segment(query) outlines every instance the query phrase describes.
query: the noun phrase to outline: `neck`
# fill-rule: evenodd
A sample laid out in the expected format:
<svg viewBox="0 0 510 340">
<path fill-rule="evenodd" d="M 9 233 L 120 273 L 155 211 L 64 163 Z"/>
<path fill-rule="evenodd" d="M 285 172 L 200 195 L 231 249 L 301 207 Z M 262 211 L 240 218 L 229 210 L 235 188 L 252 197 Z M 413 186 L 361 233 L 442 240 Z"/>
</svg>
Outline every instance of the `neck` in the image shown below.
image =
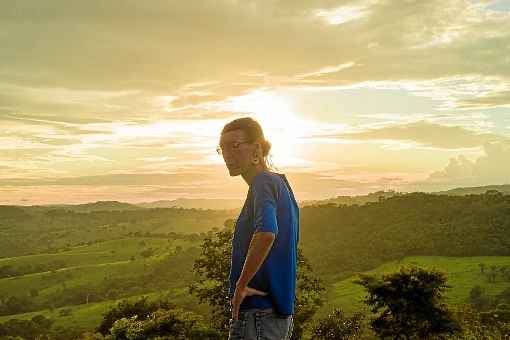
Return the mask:
<svg viewBox="0 0 510 340">
<path fill-rule="evenodd" d="M 254 177 L 261 172 L 268 169 L 261 165 L 256 165 L 251 168 L 244 173 L 242 175 L 243 178 L 248 185 L 251 185 L 252 182 Z"/>
</svg>

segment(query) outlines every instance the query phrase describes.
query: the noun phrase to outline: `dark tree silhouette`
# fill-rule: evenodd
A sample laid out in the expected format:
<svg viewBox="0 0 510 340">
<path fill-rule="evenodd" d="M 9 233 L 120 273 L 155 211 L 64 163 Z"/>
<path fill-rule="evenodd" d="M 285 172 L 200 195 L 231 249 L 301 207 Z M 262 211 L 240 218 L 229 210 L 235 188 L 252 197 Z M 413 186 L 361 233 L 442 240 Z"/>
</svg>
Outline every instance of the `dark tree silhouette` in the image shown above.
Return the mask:
<svg viewBox="0 0 510 340">
<path fill-rule="evenodd" d="M 398 273 L 385 274 L 380 277 L 360 273 L 360 278 L 354 282 L 365 287 L 368 293 L 364 303 L 371 307 L 372 313 L 379 313 L 375 319 L 371 322 L 371 326 L 378 336 L 382 338 L 401 339 L 425 339 L 431 336 L 446 334 L 453 334 L 460 331 L 460 326 L 446 306 L 441 300 L 444 289 L 450 287 L 446 285 L 447 278 L 445 273 L 413 266 L 403 266 Z"/>
</svg>

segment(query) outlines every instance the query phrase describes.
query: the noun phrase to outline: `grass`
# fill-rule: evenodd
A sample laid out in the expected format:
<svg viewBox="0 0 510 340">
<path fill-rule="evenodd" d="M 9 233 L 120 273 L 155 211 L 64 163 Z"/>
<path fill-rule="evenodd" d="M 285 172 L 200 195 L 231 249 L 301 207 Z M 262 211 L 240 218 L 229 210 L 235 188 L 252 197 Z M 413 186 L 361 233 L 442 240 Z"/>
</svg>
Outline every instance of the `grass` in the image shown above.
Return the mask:
<svg viewBox="0 0 510 340">
<path fill-rule="evenodd" d="M 17 277 L 0 279 L 0 295 L 26 294 L 35 288 L 39 294 L 34 301 L 44 301 L 64 287 L 94 287 L 101 284 L 105 278 L 113 278 L 117 279 L 142 273 L 146 266 L 159 260 L 162 255 L 167 254 L 178 246 L 186 248 L 192 245 L 188 242 L 155 238 L 132 238 L 120 240 L 114 240 L 85 246 L 75 247 L 61 253 L 24 256 L 0 260 L 0 265 L 9 263 L 15 266 L 27 263 L 37 264 L 57 258 L 65 259 L 66 267 L 58 270 L 24 275 Z M 477 285 L 481 286 L 489 296 L 495 296 L 510 286 L 510 282 L 506 282 L 499 276 L 496 283 L 490 283 L 480 272 L 479 264 L 483 262 L 486 266 L 495 265 L 510 265 L 510 257 L 450 257 L 425 256 L 421 257 L 408 257 L 398 262 L 389 262 L 365 273 L 380 274 L 398 271 L 401 265 L 412 264 L 447 272 L 448 284 L 452 287 L 446 291 L 446 303 L 454 305 L 468 302 L 470 290 Z M 12 318 L 29 319 L 36 315 L 41 314 L 54 320 L 57 327 L 85 330 L 91 330 L 100 323 L 103 314 L 117 304 L 121 299 L 77 305 L 0 317 L 0 323 Z M 314 318 L 324 317 L 335 307 L 340 307 L 347 315 L 359 311 L 368 311 L 362 301 L 365 293 L 364 288 L 354 283 L 357 275 L 337 282 L 327 288 L 326 301 Z M 211 315 L 208 306 L 199 305 L 196 297 L 189 295 L 185 287 L 181 287 L 158 292 L 149 292 L 145 294 L 132 296 L 126 299 L 132 300 L 144 296 L 155 299 L 164 294 L 171 298 L 172 302 L 183 308 L 197 312 L 207 317 Z M 138 254 L 143 249 L 149 247 L 157 250 L 155 255 L 145 259 L 130 260 L 131 256 Z M 70 315 L 64 316 L 60 314 L 61 309 L 71 309 Z"/>
<path fill-rule="evenodd" d="M 121 280 L 126 278 L 140 275 L 156 262 L 174 252 L 177 246 L 185 249 L 193 245 L 192 242 L 172 239 L 139 237 L 107 241 L 84 246 L 80 246 L 55 254 L 43 254 L 8 258 L 0 260 L 0 266 L 8 264 L 14 267 L 21 266 L 29 263 L 34 266 L 48 263 L 57 258 L 65 263 L 63 268 L 0 279 L 0 296 L 21 295 L 26 295 L 33 291 L 37 291 L 37 296 L 31 298 L 35 304 L 46 302 L 62 290 L 80 287 L 94 288 L 101 285 L 104 280 Z M 139 255 L 142 250 L 148 248 L 156 249 L 154 255 L 144 258 Z"/>
<path fill-rule="evenodd" d="M 450 305 L 457 305 L 469 302 L 469 294 L 472 288 L 477 285 L 481 286 L 487 295 L 494 296 L 500 293 L 505 289 L 510 288 L 510 283 L 499 276 L 495 283 L 488 282 L 485 276 L 480 273 L 479 263 L 483 263 L 487 266 L 494 265 L 510 265 L 510 257 L 499 256 L 477 257 L 452 257 L 430 256 L 421 256 L 417 257 L 407 257 L 399 262 L 395 261 L 386 263 L 366 273 L 379 275 L 385 273 L 396 272 L 403 265 L 415 264 L 426 268 L 439 270 L 447 273 L 448 280 L 447 284 L 452 287 L 445 292 L 445 302 Z M 347 279 L 337 282 L 328 288 L 326 301 L 317 314 L 317 317 L 324 317 L 335 307 L 341 308 L 346 313 L 351 314 L 357 311 L 367 311 L 366 307 L 362 301 L 365 295 L 365 291 L 363 287 L 352 282 L 358 277 L 357 275 Z"/>
<path fill-rule="evenodd" d="M 189 247 L 190 243 L 189 241 L 160 238 L 134 237 L 101 242 L 88 245 L 77 246 L 61 252 L 48 254 L 48 253 L 5 258 L 0 259 L 0 266 L 10 265 L 16 268 L 29 265 L 33 266 L 38 264 L 45 265 L 57 261 L 65 263 L 65 267 L 72 266 L 88 265 L 112 262 L 130 259 L 131 256 L 138 255 L 142 248 L 167 249 L 174 249 L 178 246 L 185 248 Z"/>
<path fill-rule="evenodd" d="M 52 327 L 58 327 L 66 329 L 74 329 L 84 331 L 90 331 L 99 325 L 103 318 L 104 314 L 118 303 L 123 300 L 135 301 L 143 296 L 147 296 L 149 301 L 156 300 L 166 297 L 172 302 L 179 306 L 186 306 L 187 310 L 192 310 L 203 315 L 207 315 L 208 309 L 203 306 L 199 306 L 194 296 L 189 295 L 186 288 L 182 287 L 158 292 L 154 292 L 132 296 L 128 298 L 72 306 L 68 306 L 51 310 L 49 309 L 33 312 L 0 317 L 0 323 L 6 322 L 10 319 L 30 319 L 36 315 L 42 315 L 55 321 Z M 70 313 L 66 316 L 59 315 L 63 309 L 69 309 Z M 194 308 L 189 307 L 194 306 Z"/>
</svg>

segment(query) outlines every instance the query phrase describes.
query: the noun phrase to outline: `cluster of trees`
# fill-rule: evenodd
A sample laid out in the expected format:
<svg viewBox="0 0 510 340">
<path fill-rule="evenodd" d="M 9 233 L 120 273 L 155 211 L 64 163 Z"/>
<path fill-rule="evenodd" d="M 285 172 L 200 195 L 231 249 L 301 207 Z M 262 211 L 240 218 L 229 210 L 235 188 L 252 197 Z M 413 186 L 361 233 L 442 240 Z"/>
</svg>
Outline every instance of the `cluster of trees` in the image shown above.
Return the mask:
<svg viewBox="0 0 510 340">
<path fill-rule="evenodd" d="M 185 286 L 192 281 L 193 275 L 191 271 L 194 261 L 200 255 L 200 250 L 197 246 L 184 249 L 180 248 L 174 253 L 165 257 L 158 261 L 148 264 L 143 272 L 130 273 L 121 277 L 117 276 L 107 277 L 93 285 L 88 284 L 68 287 L 63 280 L 58 289 L 44 298 L 37 301 L 33 298 L 38 297 L 38 292 L 35 288 L 28 292 L 19 292 L 15 295 L 0 296 L 0 315 L 9 315 L 46 309 L 51 309 L 74 305 L 92 303 L 121 298 L 144 293 Z M 152 254 L 153 248 L 147 248 Z"/>
<path fill-rule="evenodd" d="M 20 276 L 33 273 L 44 272 L 54 270 L 65 267 L 66 265 L 65 261 L 59 260 L 54 260 L 47 263 L 27 263 L 19 266 L 15 266 L 8 264 L 0 266 L 0 279 L 9 277 L 13 277 Z"/>
<path fill-rule="evenodd" d="M 365 302 L 372 312 L 370 316 L 360 312 L 347 317 L 339 308 L 323 319 L 314 320 L 314 315 L 323 302 L 324 283 L 316 277 L 309 263 L 299 250 L 298 265 L 298 280 L 293 340 L 301 339 L 307 329 L 314 340 L 353 339 L 362 337 L 388 339 L 468 339 L 473 336 L 486 335 L 503 337 L 510 336 L 510 311 L 503 308 L 483 314 L 478 314 L 472 310 L 450 311 L 442 301 L 444 290 L 448 287 L 445 273 L 413 266 L 403 267 L 397 272 L 380 275 L 360 275 L 356 282 L 367 290 Z M 228 301 L 228 272 L 231 254 L 230 243 L 232 235 L 231 223 L 226 223 L 224 230 L 209 233 L 204 240 L 194 263 L 194 274 L 189 283 L 190 292 L 198 297 L 200 301 L 209 305 L 213 312 L 210 319 L 179 308 L 167 300 L 149 301 L 146 297 L 133 301 L 123 301 L 106 313 L 96 332 L 82 334 L 81 339 L 225 339 L 228 332 L 228 321 L 231 314 Z M 2 335 L 20 336 L 27 339 L 35 339 L 34 334 L 42 334 L 37 324 L 46 320 L 39 318 L 35 320 L 16 320 L 1 326 Z M 160 265 L 170 270 L 179 270 L 179 259 L 169 258 Z M 154 273 L 158 273 L 158 281 L 162 281 L 160 274 L 166 271 L 157 268 Z M 31 332 L 21 333 L 20 325 Z M 55 339 L 48 332 L 45 339 Z M 51 319 L 44 324 L 49 328 Z"/>
<path fill-rule="evenodd" d="M 469 301 L 477 311 L 487 311 L 493 309 L 503 308 L 507 308 L 504 306 L 510 306 L 510 288 L 505 289 L 499 294 L 493 297 L 489 296 L 481 286 L 477 285 L 472 288 L 470 292 Z"/>
<path fill-rule="evenodd" d="M 103 320 L 96 330 L 96 335 L 89 334 L 88 338 L 113 340 L 138 339 L 184 339 L 197 340 L 202 339 L 221 340 L 219 332 L 209 327 L 204 321 L 203 317 L 189 311 L 185 311 L 166 300 L 162 300 L 149 302 L 145 296 L 134 302 L 125 301 L 121 302 L 114 308 L 105 314 Z"/>
<path fill-rule="evenodd" d="M 0 315 L 8 315 L 21 313 L 28 312 L 34 310 L 35 306 L 30 297 L 25 295 L 17 296 L 6 295 L 4 296 L 0 296 Z"/>
<path fill-rule="evenodd" d="M 488 266 L 483 263 L 479 263 L 480 273 L 486 277 L 488 281 L 488 282 L 495 283 L 496 281 L 498 276 L 501 276 L 504 281 L 510 282 L 510 265 L 496 265 L 492 264 Z"/>
<path fill-rule="evenodd" d="M 313 320 L 313 316 L 322 302 L 323 286 L 321 280 L 314 277 L 313 270 L 299 251 L 298 280 L 295 321 L 292 339 L 302 339 L 305 329 L 309 329 L 312 339 L 318 340 L 353 339 L 363 337 L 389 339 L 470 339 L 473 335 L 486 334 L 502 336 L 510 336 L 510 319 L 495 319 L 495 313 L 491 314 L 492 319 L 484 318 L 470 310 L 452 311 L 442 301 L 444 290 L 448 288 L 446 273 L 413 266 L 403 267 L 397 272 L 380 275 L 361 275 L 355 282 L 365 288 L 367 294 L 364 301 L 372 313 L 371 317 L 361 312 L 348 317 L 340 309 L 336 309 L 324 319 Z M 202 244 L 201 254 L 195 262 L 194 270 L 197 277 L 190 285 L 190 292 L 198 296 L 200 301 L 212 307 L 213 314 L 208 324 L 201 318 L 181 311 L 181 320 L 176 321 L 177 314 L 168 311 L 175 307 L 155 303 L 149 304 L 145 301 L 140 301 L 136 304 L 125 303 L 106 314 L 103 322 L 97 329 L 106 339 L 137 339 L 142 335 L 149 339 L 177 339 L 184 334 L 184 326 L 190 319 L 196 322 L 188 324 L 188 331 L 186 339 L 225 339 L 228 334 L 228 321 L 231 315 L 228 298 L 228 271 L 231 253 L 230 246 L 232 231 L 227 227 L 207 237 Z M 195 327 L 189 325 L 200 325 Z"/>
<path fill-rule="evenodd" d="M 318 274 L 328 282 L 344 279 L 363 271 L 369 270 L 389 261 L 399 260 L 406 256 L 510 256 L 510 220 L 507 215 L 510 208 L 510 196 L 489 194 L 461 196 L 452 196 L 421 193 L 413 193 L 396 196 L 360 206 L 356 205 L 332 205 L 308 206 L 301 208 L 301 242 L 304 252 Z"/>
<path fill-rule="evenodd" d="M 10 337 L 18 337 L 22 339 L 37 339 L 35 338 L 43 339 L 43 335 L 47 337 L 51 334 L 50 329 L 53 323 L 52 319 L 49 319 L 42 315 L 37 315 L 28 320 L 12 319 L 0 324 L 0 338 L 2 339 Z"/>
<path fill-rule="evenodd" d="M 90 242 L 109 240 L 132 236 L 169 237 L 180 237 L 184 234 L 191 235 L 192 240 L 200 240 L 200 234 L 209 231 L 212 225 L 221 226 L 224 220 L 232 217 L 232 212 L 215 210 L 207 210 L 172 208 L 163 208 L 132 210 L 77 212 L 65 208 L 57 209 L 43 209 L 37 207 L 0 206 L 0 251 L 0 258 L 42 253 L 56 252 L 62 249 Z"/>
<path fill-rule="evenodd" d="M 392 197 L 363 205 L 339 206 L 333 204 L 301 207 L 301 236 L 299 258 L 297 312 L 295 318 L 294 340 L 310 329 L 318 339 L 337 339 L 324 334 L 342 334 L 350 338 L 369 329 L 376 335 L 377 329 L 369 325 L 367 315 L 344 316 L 341 311 L 335 311 L 316 328 L 311 321 L 322 302 L 323 282 L 319 277 L 329 280 L 338 280 L 375 267 L 385 262 L 412 255 L 470 256 L 491 255 L 510 255 L 510 221 L 507 216 L 510 208 L 510 196 L 492 194 L 460 196 L 456 197 L 418 193 Z M 100 301 L 185 285 L 190 285 L 190 291 L 213 310 L 211 329 L 224 336 L 229 315 L 226 287 L 227 271 L 230 264 L 230 240 L 234 219 L 225 221 L 225 229 L 191 234 L 179 234 L 174 231 L 162 232 L 167 226 L 170 231 L 179 222 L 191 231 L 198 231 L 204 224 L 209 229 L 213 211 L 189 211 L 185 209 L 155 209 L 136 211 L 100 212 L 82 213 L 60 210 L 34 212 L 13 207 L 0 207 L 7 218 L 0 220 L 0 257 L 12 253 L 17 255 L 38 252 L 42 249 L 62 249 L 69 246 L 128 236 L 177 237 L 193 241 L 202 241 L 202 248 L 192 247 L 147 265 L 143 272 L 121 278 L 108 278 L 96 286 L 68 288 L 64 285 L 43 303 L 34 304 L 33 299 L 38 291 L 28 292 L 26 296 L 5 296 L 0 298 L 0 314 L 6 315 L 46 308 Z M 479 316 L 480 324 L 497 324 L 486 332 L 504 332 L 505 306 L 496 305 L 493 300 L 483 303 L 485 294 L 474 291 L 472 301 L 476 312 L 490 313 Z M 508 266 L 481 266 L 480 270 L 491 282 L 499 278 L 507 280 Z M 477 326 L 472 321 L 471 312 L 458 312 L 455 319 L 462 330 Z M 119 329 L 141 328 L 146 327 L 131 315 L 126 317 Z M 163 321 L 172 319 L 172 313 L 162 312 L 151 317 Z M 381 278 L 365 281 L 367 290 L 378 281 L 381 286 L 386 280 Z M 434 305 L 436 315 L 452 316 L 439 305 Z M 13 273 L 22 267 L 0 269 L 0 274 Z M 155 250 L 146 248 L 140 256 L 151 256 Z M 430 274 L 429 279 L 438 283 L 442 277 Z M 380 306 L 379 314 L 394 314 Z M 442 291 L 439 285 L 431 290 Z M 391 325 L 383 320 L 378 324 Z M 22 270 L 36 270 L 27 267 Z M 213 217 L 220 219 L 219 213 Z"/>
</svg>

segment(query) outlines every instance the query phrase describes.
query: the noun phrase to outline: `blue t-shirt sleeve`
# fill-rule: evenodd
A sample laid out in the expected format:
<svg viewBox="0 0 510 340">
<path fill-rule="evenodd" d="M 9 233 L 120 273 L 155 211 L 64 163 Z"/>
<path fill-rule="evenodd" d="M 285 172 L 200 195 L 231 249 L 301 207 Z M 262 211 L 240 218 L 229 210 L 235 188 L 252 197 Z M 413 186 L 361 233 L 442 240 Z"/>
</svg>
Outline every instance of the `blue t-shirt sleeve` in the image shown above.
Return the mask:
<svg viewBox="0 0 510 340">
<path fill-rule="evenodd" d="M 278 232 L 277 215 L 277 187 L 274 182 L 270 178 L 263 176 L 253 183 L 252 193 L 253 195 L 254 220 L 255 228 L 254 232 L 273 232 L 276 236 Z"/>
</svg>

